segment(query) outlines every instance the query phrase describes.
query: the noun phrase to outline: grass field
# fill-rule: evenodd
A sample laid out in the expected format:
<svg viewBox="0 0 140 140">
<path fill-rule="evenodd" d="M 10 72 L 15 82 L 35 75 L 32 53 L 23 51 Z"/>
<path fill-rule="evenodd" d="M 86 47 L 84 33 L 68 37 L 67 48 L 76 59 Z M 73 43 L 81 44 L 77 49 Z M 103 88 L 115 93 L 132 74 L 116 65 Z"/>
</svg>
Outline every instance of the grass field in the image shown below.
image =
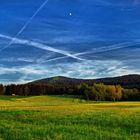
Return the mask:
<svg viewBox="0 0 140 140">
<path fill-rule="evenodd" d="M 9 140 L 140 140 L 140 102 L 88 102 L 74 98 L 70 97 L 49 96 L 31 97 L 10 97 L 0 96 L 0 139 Z"/>
</svg>

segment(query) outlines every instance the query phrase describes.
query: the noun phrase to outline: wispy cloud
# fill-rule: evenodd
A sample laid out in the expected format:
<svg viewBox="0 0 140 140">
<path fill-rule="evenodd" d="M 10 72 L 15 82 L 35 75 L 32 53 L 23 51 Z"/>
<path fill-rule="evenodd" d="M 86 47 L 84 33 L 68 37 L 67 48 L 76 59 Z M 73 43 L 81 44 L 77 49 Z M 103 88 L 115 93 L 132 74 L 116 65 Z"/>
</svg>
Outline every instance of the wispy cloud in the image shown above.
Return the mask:
<svg viewBox="0 0 140 140">
<path fill-rule="evenodd" d="M 139 5 L 140 4 L 140 0 L 134 0 L 133 4 L 135 5 Z"/>
<path fill-rule="evenodd" d="M 34 59 L 30 58 L 20 57 L 18 58 L 12 57 L 8 58 L 1 58 L 0 61 L 3 62 L 1 61 L 8 62 L 24 62 L 31 63 L 35 62 Z"/>
<path fill-rule="evenodd" d="M 126 1 L 122 1 L 108 0 L 98 0 L 95 2 L 97 5 L 106 6 L 126 6 L 139 5 L 140 4 L 140 0 L 134 0 Z"/>
<path fill-rule="evenodd" d="M 10 78 L 10 77 L 12 74 L 15 78 L 17 74 L 19 75 L 20 73 L 20 78 L 16 78 L 18 79 L 14 82 L 20 82 L 20 83 L 24 82 L 28 82 L 33 80 L 48 77 L 53 76 L 57 76 L 59 75 L 72 77 L 79 78 L 96 78 L 117 76 L 127 74 L 131 74 L 136 73 L 140 74 L 139 69 L 133 68 L 128 65 L 124 62 L 122 62 L 115 60 L 105 60 L 99 61 L 101 60 L 97 60 L 91 61 L 93 60 L 89 60 L 85 62 L 84 61 L 71 63 L 58 64 L 54 65 L 43 65 L 25 66 L 8 68 L 1 66 L 0 65 L 0 70 L 1 72 L 0 77 L 5 74 L 8 75 L 7 82 L 9 77 L 9 81 L 13 82 L 12 81 Z M 1 80 L 3 79 L 1 78 L 0 78 Z"/>
</svg>

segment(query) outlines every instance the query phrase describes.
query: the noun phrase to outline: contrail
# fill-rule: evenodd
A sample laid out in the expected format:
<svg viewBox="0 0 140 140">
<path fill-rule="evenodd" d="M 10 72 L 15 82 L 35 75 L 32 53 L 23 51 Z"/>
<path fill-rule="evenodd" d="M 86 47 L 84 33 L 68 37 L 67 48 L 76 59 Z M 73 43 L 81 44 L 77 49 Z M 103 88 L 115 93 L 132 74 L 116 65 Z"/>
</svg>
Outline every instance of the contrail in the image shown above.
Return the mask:
<svg viewBox="0 0 140 140">
<path fill-rule="evenodd" d="M 123 42 L 125 43 L 120 43 L 107 46 L 102 47 L 97 49 L 97 48 L 84 52 L 75 54 L 74 55 L 78 56 L 87 54 L 91 54 L 92 53 L 93 54 L 106 52 L 115 50 L 129 47 L 131 45 L 135 45 L 140 43 L 138 42 L 133 43 L 135 42 Z"/>
<path fill-rule="evenodd" d="M 98 48 L 95 48 L 91 50 L 84 52 L 76 53 L 72 55 L 76 57 L 82 56 L 88 54 L 93 54 L 102 53 L 106 52 L 120 49 L 129 47 L 131 45 L 135 45 L 140 44 L 140 42 L 123 42 L 125 43 L 120 43 L 107 46 L 103 46 L 103 47 L 96 49 Z M 49 59 L 50 60 L 39 61 L 40 63 L 41 64 L 49 62 L 53 62 L 54 61 L 64 59 L 69 57 L 65 56 L 62 56 L 64 57 L 60 57 Z M 86 59 L 85 60 L 86 62 Z"/>
<path fill-rule="evenodd" d="M 20 30 L 13 38 L 6 46 L 1 49 L 0 50 L 1 51 L 2 51 L 7 48 L 11 46 L 16 38 L 24 31 L 34 18 L 44 7 L 48 2 L 50 0 L 46 0 L 42 3 L 44 4 L 41 4 L 41 5 L 30 18 L 24 25 Z"/>
<path fill-rule="evenodd" d="M 27 40 L 16 38 L 15 37 L 13 43 L 16 44 L 21 44 L 29 46 L 33 46 L 33 47 L 41 49 L 47 51 L 49 51 L 64 55 L 68 57 L 70 57 L 77 60 L 85 60 L 83 59 L 78 57 L 73 55 L 73 54 L 70 53 L 66 51 L 58 49 L 56 49 L 50 46 L 42 44 L 43 43 L 39 43 L 34 41 Z M 9 40 L 13 40 L 13 37 L 8 36 L 6 35 L 0 34 L 0 38 L 4 38 Z"/>
<path fill-rule="evenodd" d="M 82 56 L 88 54 L 94 54 L 106 52 L 119 49 L 126 48 L 130 46 L 131 45 L 136 45 L 140 43 L 139 39 L 133 42 L 125 42 L 111 45 L 100 47 L 102 48 L 95 48 L 91 50 L 83 52 L 72 54 L 66 51 L 60 50 L 61 49 L 56 49 L 52 47 L 45 45 L 41 43 L 36 42 L 28 40 L 26 40 L 15 38 L 14 42 L 12 43 L 16 44 L 20 44 L 27 45 L 42 49 L 44 50 L 53 52 L 58 53 L 66 56 L 50 59 L 45 61 L 45 60 L 41 62 L 42 61 L 37 61 L 41 63 L 50 62 L 63 59 L 70 57 L 75 59 L 80 60 L 86 61 L 86 59 L 81 58 L 78 56 Z M 0 34 L 0 37 L 3 38 L 11 40 L 14 38 L 11 37 L 6 35 Z"/>
</svg>

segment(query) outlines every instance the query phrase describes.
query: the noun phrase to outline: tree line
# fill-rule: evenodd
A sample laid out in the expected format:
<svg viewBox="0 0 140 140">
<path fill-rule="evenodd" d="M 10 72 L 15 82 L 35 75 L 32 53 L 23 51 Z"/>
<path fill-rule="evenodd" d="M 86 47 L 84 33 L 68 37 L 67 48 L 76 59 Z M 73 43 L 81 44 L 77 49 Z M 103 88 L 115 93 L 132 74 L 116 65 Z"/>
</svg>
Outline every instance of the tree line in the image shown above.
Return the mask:
<svg viewBox="0 0 140 140">
<path fill-rule="evenodd" d="M 80 95 L 82 99 L 83 98 L 88 100 L 103 101 L 131 101 L 140 100 L 140 94 L 139 90 L 135 88 L 131 89 L 126 89 L 122 87 L 119 85 L 106 85 L 102 83 L 94 83 L 93 85 L 89 85 L 85 83 L 83 83 L 79 85 L 65 85 L 67 86 L 62 85 L 42 84 L 32 84 L 10 85 L 5 86 L 1 85 L 0 86 L 0 95 L 10 95 L 25 96 L 44 95 L 61 95 L 65 94 L 72 95 Z"/>
<path fill-rule="evenodd" d="M 69 94 L 71 95 L 79 93 L 78 92 L 78 90 L 77 86 L 62 86 L 58 85 L 46 84 L 25 84 L 17 85 L 11 84 L 13 85 L 8 85 L 6 86 L 0 85 L 0 95 L 11 95 L 26 96 L 43 95 L 56 95 Z"/>
<path fill-rule="evenodd" d="M 135 88 L 133 89 L 126 89 L 122 87 L 119 85 L 106 85 L 102 83 L 98 84 L 93 84 L 93 86 L 88 86 L 88 85 L 84 83 L 79 86 L 79 90 L 81 94 L 83 97 L 84 98 L 88 100 L 103 101 L 136 101 L 140 100 L 140 94 L 139 90 Z"/>
</svg>

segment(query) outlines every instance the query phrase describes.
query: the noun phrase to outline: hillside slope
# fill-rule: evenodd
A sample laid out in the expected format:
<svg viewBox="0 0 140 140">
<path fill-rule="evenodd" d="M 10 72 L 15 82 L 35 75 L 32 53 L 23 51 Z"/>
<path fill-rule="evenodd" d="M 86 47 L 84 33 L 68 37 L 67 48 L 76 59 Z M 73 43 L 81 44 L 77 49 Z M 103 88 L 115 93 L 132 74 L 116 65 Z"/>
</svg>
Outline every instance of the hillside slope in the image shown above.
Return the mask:
<svg viewBox="0 0 140 140">
<path fill-rule="evenodd" d="M 140 75 L 124 75 L 126 76 L 113 77 L 109 78 L 93 79 L 79 79 L 71 78 L 60 76 L 48 78 L 43 79 L 31 82 L 30 84 L 47 84 L 54 85 L 69 86 L 73 86 L 78 85 L 82 83 L 87 83 L 88 85 L 92 85 L 94 83 L 102 83 L 112 85 L 120 85 L 127 88 L 136 88 L 140 89 Z"/>
</svg>

